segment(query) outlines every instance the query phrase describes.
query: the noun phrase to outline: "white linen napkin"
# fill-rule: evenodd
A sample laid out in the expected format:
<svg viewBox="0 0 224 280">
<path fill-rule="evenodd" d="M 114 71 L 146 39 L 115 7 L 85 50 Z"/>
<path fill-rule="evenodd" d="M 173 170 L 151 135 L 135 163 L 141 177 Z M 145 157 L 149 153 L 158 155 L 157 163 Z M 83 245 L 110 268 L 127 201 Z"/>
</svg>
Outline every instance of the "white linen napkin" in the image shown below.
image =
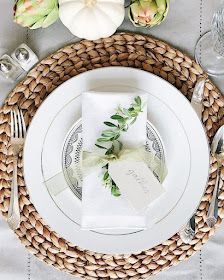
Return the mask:
<svg viewBox="0 0 224 280">
<path fill-rule="evenodd" d="M 144 214 L 137 214 L 135 210 L 131 208 L 127 201 L 122 196 L 118 197 L 112 196 L 110 190 L 102 185 L 102 172 L 100 167 L 99 171 L 95 171 L 83 177 L 82 194 L 82 218 L 81 225 L 82 229 L 96 230 L 97 229 L 142 229 L 146 228 L 146 220 Z M 147 104 L 147 93 L 127 93 L 93 92 L 85 92 L 82 97 L 82 116 L 83 138 L 83 150 L 90 152 L 99 152 L 100 149 L 95 146 L 96 141 L 99 137 L 101 133 L 106 127 L 102 122 L 110 120 L 110 116 L 114 114 L 118 106 L 128 108 L 131 104 L 136 96 L 141 96 L 142 102 Z M 125 148 L 133 148 L 145 145 L 146 139 L 147 106 L 144 106 L 144 110 L 139 115 L 136 121 L 120 138 Z"/>
</svg>

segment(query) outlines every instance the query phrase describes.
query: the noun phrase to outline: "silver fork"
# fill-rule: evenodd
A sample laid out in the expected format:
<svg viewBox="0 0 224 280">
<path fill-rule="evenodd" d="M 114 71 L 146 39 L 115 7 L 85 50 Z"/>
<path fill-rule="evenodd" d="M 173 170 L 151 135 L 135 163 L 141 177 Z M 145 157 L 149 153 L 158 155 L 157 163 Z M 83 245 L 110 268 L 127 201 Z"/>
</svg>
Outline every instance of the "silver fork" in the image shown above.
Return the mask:
<svg viewBox="0 0 224 280">
<path fill-rule="evenodd" d="M 8 214 L 8 223 L 11 229 L 15 230 L 16 229 L 20 226 L 20 220 L 21 222 L 20 216 L 19 201 L 18 192 L 17 175 L 18 157 L 20 152 L 22 151 L 25 139 L 26 133 L 26 127 L 23 115 L 21 110 L 15 110 L 11 111 L 11 143 L 13 154 L 13 175 L 11 187 L 11 192 L 9 209 Z"/>
</svg>

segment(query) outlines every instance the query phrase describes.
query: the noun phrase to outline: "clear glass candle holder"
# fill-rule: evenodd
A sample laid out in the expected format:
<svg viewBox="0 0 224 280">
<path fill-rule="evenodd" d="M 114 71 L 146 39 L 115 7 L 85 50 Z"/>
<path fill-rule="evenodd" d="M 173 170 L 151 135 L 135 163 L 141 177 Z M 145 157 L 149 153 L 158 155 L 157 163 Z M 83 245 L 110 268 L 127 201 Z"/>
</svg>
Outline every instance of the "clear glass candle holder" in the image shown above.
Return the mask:
<svg viewBox="0 0 224 280">
<path fill-rule="evenodd" d="M 0 58 L 0 75 L 4 78 L 12 82 L 19 80 L 23 75 L 24 73 L 23 69 L 9 56 L 6 54 L 5 54 L 1 57 Z"/>
<path fill-rule="evenodd" d="M 38 61 L 38 59 L 37 55 L 33 52 L 31 48 L 24 43 L 23 43 L 15 49 L 11 55 L 11 56 L 25 71 L 29 71 Z"/>
</svg>

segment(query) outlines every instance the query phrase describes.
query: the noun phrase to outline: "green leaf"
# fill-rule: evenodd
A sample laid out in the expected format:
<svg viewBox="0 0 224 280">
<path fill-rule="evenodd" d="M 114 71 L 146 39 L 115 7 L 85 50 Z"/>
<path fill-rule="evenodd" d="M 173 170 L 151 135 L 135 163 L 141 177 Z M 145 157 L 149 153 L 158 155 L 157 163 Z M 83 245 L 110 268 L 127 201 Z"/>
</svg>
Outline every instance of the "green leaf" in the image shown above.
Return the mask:
<svg viewBox="0 0 224 280">
<path fill-rule="evenodd" d="M 106 155 L 110 155 L 114 153 L 114 145 L 112 145 L 107 151 L 105 154 Z"/>
<path fill-rule="evenodd" d="M 103 138 L 99 138 L 98 137 L 97 142 L 107 142 L 111 141 L 111 138 L 105 138 L 101 137 Z"/>
<path fill-rule="evenodd" d="M 120 137 L 120 133 L 118 134 L 114 137 L 113 138 L 112 140 L 116 140 Z"/>
<path fill-rule="evenodd" d="M 117 120 L 121 120 L 124 121 L 124 118 L 121 116 L 117 114 L 113 115 L 112 114 L 111 119 Z"/>
<path fill-rule="evenodd" d="M 102 167 L 104 169 L 108 169 L 108 166 L 110 165 L 107 164 Z"/>
<path fill-rule="evenodd" d="M 102 146 L 98 144 L 95 144 L 95 146 L 97 146 L 99 148 L 103 149 L 107 149 L 107 148 Z"/>
<path fill-rule="evenodd" d="M 133 105 L 134 111 L 138 113 L 141 111 L 141 106 L 137 105 Z"/>
<path fill-rule="evenodd" d="M 127 119 L 122 119 L 124 120 L 117 120 L 120 126 L 124 126 L 126 123 Z"/>
<path fill-rule="evenodd" d="M 118 127 L 116 125 L 110 122 L 106 122 L 108 121 L 104 122 L 104 124 L 110 127 Z"/>
<path fill-rule="evenodd" d="M 135 117 L 139 114 L 135 111 L 132 111 L 131 114 L 132 117 Z"/>
<path fill-rule="evenodd" d="M 123 147 L 123 143 L 120 141 L 118 141 L 119 145 L 119 148 L 121 151 Z"/>
<path fill-rule="evenodd" d="M 138 96 L 134 99 L 137 105 L 141 106 L 141 98 Z"/>
<path fill-rule="evenodd" d="M 119 197 L 121 194 L 119 189 L 116 185 L 112 185 L 111 192 L 112 195 L 116 197 Z"/>
<path fill-rule="evenodd" d="M 108 137 L 114 137 L 116 134 L 116 132 L 112 130 L 104 130 L 101 135 L 102 136 L 107 138 Z"/>
<path fill-rule="evenodd" d="M 109 174 L 108 171 L 106 171 L 103 177 L 103 180 L 105 181 L 109 178 Z"/>
</svg>

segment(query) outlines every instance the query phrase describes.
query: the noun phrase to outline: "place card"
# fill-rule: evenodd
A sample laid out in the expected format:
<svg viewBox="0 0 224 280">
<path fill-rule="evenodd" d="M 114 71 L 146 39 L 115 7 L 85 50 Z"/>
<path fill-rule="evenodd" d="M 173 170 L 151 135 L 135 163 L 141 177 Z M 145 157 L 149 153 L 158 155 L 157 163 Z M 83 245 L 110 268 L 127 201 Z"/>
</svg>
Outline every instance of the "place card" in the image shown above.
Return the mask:
<svg viewBox="0 0 224 280">
<path fill-rule="evenodd" d="M 161 183 L 157 179 L 153 173 L 144 162 L 138 162 L 123 160 L 119 160 L 117 161 L 113 161 L 109 163 L 108 171 L 113 180 L 119 188 L 122 194 L 139 213 L 146 210 L 149 204 L 162 195 L 165 191 Z"/>
</svg>

